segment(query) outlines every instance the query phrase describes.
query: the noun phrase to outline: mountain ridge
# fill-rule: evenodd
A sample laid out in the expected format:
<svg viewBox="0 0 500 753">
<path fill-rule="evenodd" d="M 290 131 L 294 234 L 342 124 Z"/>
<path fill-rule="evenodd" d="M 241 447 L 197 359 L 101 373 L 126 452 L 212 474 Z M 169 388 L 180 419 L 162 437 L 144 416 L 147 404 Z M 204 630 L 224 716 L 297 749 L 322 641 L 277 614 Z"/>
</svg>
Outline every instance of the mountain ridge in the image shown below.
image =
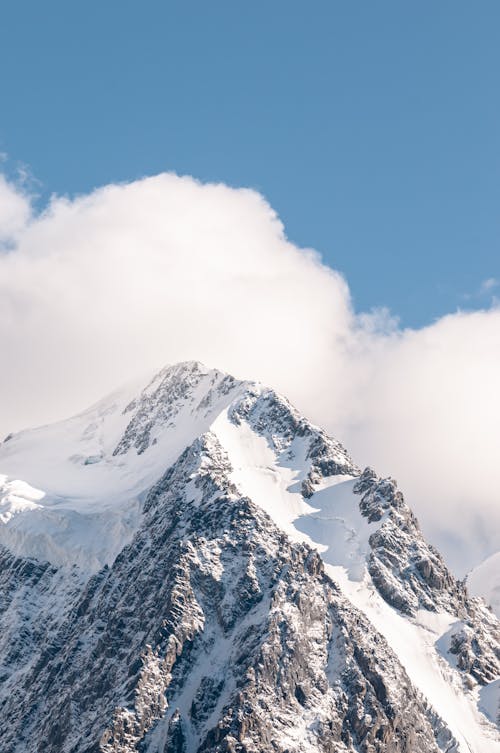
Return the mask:
<svg viewBox="0 0 500 753">
<path fill-rule="evenodd" d="M 471 599 L 421 533 L 418 523 L 392 479 L 380 479 L 371 468 L 361 472 L 338 442 L 310 422 L 274 391 L 189 362 L 164 369 L 137 396 L 117 401 L 113 411 L 102 402 L 76 421 L 82 452 L 75 453 L 67 435 L 54 451 L 65 449 L 64 467 L 108 484 L 98 504 L 121 512 L 123 500 L 108 494 L 117 479 L 137 504 L 136 516 L 116 555 L 87 569 L 74 561 L 45 563 L 10 550 L 3 535 L 1 627 L 3 636 L 0 729 L 8 753 L 16 751 L 191 753 L 198 751 L 420 751 L 495 751 L 500 668 L 498 622 L 480 600 Z M 97 500 L 82 494 L 70 472 L 71 509 L 60 490 L 48 487 L 51 506 L 64 518 L 79 503 L 91 520 Z M 0 472 L 23 462 L 16 454 L 29 432 L 0 446 Z M 15 520 L 44 515 L 30 505 L 14 512 Z M 51 479 L 36 461 L 31 481 Z M 120 431 L 102 428 L 111 415 Z M 33 615 L 41 609 L 45 617 L 40 626 Z M 308 656 L 319 657 L 309 668 Z"/>
</svg>

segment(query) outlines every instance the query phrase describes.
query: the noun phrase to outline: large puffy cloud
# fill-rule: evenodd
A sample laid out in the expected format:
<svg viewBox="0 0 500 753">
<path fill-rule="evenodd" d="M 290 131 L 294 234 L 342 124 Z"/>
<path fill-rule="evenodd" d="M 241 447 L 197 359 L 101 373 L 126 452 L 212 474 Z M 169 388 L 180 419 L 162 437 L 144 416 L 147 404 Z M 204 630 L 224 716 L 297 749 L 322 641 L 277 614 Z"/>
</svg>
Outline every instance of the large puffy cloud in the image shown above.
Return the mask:
<svg viewBox="0 0 500 753">
<path fill-rule="evenodd" d="M 494 310 L 450 315 L 419 331 L 408 330 L 372 339 L 354 369 L 354 373 L 365 372 L 365 378 L 350 395 L 346 405 L 357 404 L 357 408 L 343 417 L 343 434 L 358 456 L 367 460 L 383 473 L 395 475 L 432 539 L 445 551 L 451 564 L 461 575 L 474 562 L 481 560 L 485 553 L 500 547 L 500 421 L 500 310 Z"/>
<path fill-rule="evenodd" d="M 459 573 L 500 545 L 498 430 L 500 414 L 500 310 L 453 314 L 422 330 L 401 330 L 385 312 L 354 314 L 347 285 L 340 275 L 322 264 L 318 254 L 289 244 L 277 215 L 259 194 L 165 174 L 124 185 L 112 185 L 73 200 L 54 198 L 42 215 L 31 216 L 28 199 L 2 178 L 0 182 L 0 236 L 10 242 L 0 257 L 0 431 L 6 432 L 61 417 L 79 409 L 130 378 L 173 361 L 195 358 L 243 377 L 258 379 L 279 388 L 315 421 L 326 426 L 346 444 L 360 464 L 371 463 L 381 472 L 395 475 L 432 539 L 445 550 Z"/>
</svg>

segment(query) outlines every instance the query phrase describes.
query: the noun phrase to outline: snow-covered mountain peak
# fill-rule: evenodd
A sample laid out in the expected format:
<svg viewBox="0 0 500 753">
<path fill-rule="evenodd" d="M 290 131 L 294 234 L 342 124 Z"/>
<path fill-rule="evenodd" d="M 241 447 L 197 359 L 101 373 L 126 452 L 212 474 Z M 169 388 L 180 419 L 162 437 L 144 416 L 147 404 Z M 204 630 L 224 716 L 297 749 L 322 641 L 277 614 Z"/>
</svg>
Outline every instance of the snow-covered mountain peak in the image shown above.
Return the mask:
<svg viewBox="0 0 500 753">
<path fill-rule="evenodd" d="M 57 565 L 76 564 L 91 571 L 110 563 L 132 536 L 140 522 L 142 499 L 149 488 L 188 445 L 208 428 L 215 416 L 245 387 L 231 377 L 192 361 L 163 369 L 144 385 L 132 384 L 110 395 L 80 414 L 64 421 L 11 435 L 0 446 L 0 467 L 4 480 L 0 498 L 0 542 L 16 553 L 45 559 Z M 18 489 L 34 488 L 35 492 L 15 496 L 13 485 Z"/>
<path fill-rule="evenodd" d="M 271 388 L 234 378 L 193 361 L 167 367 L 143 383 L 121 390 L 69 420 L 17 434 L 0 446 L 0 685 L 0 706 L 11 723 L 0 731 L 6 752 L 94 753 L 318 753 L 497 753 L 500 674 L 499 623 L 480 600 L 471 599 L 424 536 L 393 479 L 379 477 L 370 467 L 361 472 L 340 443 L 311 422 Z"/>
<path fill-rule="evenodd" d="M 161 442 L 167 453 L 158 461 L 159 465 L 153 472 L 159 474 L 164 470 L 165 464 L 174 459 L 185 446 L 209 426 L 212 414 L 216 413 L 244 388 L 244 384 L 219 371 L 206 369 L 196 362 L 187 362 L 162 369 L 144 384 L 135 382 L 107 396 L 83 412 L 67 420 L 9 435 L 0 446 L 0 462 L 9 474 L 21 472 L 29 476 L 28 482 L 45 487 L 53 494 L 75 496 L 86 487 L 89 496 L 102 490 L 103 470 L 113 473 L 127 465 L 140 473 L 139 468 L 153 469 L 154 461 L 136 460 L 137 456 Z M 126 482 L 130 491 L 130 478 Z M 114 489 L 117 479 L 113 478 Z"/>
<path fill-rule="evenodd" d="M 269 444 L 273 452 L 282 453 L 297 436 L 302 446 L 301 470 L 304 489 L 325 474 L 337 472 L 341 466 L 356 472 L 345 450 L 302 417 L 284 397 L 258 383 L 239 381 L 223 372 L 189 361 L 164 368 L 143 384 L 134 383 L 110 395 L 76 416 L 54 424 L 20 432 L 7 438 L 0 446 L 0 470 L 7 484 L 23 483 L 40 491 L 37 501 L 11 504 L 12 491 L 5 491 L 0 498 L 0 541 L 16 554 L 36 556 L 57 565 L 76 564 L 91 571 L 110 563 L 132 536 L 140 523 L 143 499 L 146 493 L 187 446 L 211 429 L 222 415 L 230 415 L 230 426 L 240 425 Z M 311 458 L 304 457 L 310 450 L 316 459 L 313 470 Z"/>
<path fill-rule="evenodd" d="M 198 362 L 190 361 L 167 367 L 158 372 L 140 393 L 124 409 L 123 414 L 129 418 L 129 422 L 123 435 L 114 450 L 113 455 L 124 455 L 133 447 L 140 455 L 163 438 L 161 437 L 173 429 L 180 430 L 178 424 L 190 424 L 201 432 L 206 424 L 205 420 L 227 405 L 229 399 L 242 392 L 250 383 L 239 382 L 229 375 L 214 369 L 208 369 Z"/>
</svg>

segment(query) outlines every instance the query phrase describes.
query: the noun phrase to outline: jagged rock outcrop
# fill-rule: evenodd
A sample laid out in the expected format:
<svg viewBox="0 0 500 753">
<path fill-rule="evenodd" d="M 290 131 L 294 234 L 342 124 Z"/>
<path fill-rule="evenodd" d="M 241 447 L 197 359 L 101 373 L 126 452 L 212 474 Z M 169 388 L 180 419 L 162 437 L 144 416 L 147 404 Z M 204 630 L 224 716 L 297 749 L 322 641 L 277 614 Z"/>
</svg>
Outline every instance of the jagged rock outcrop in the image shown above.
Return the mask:
<svg viewBox="0 0 500 753">
<path fill-rule="evenodd" d="M 206 370 L 198 362 L 188 362 L 161 370 L 145 389 L 125 407 L 124 414 L 131 417 L 123 435 L 114 450 L 113 455 L 124 455 L 133 446 L 139 455 L 146 451 L 150 445 L 156 441 L 155 430 L 162 432 L 167 426 L 175 426 L 174 422 L 180 411 L 188 406 L 200 412 L 208 412 L 213 403 L 222 397 L 229 394 L 238 387 L 238 382 L 231 376 L 213 369 L 208 380 Z M 197 393 L 201 384 L 204 390 L 202 394 Z"/>
<path fill-rule="evenodd" d="M 500 633 L 498 621 L 479 599 L 470 598 L 464 583 L 454 578 L 437 550 L 426 542 L 422 535 L 417 519 L 405 503 L 403 496 L 392 479 L 379 479 L 373 470 L 368 467 L 361 475 L 354 488 L 355 493 L 361 495 L 360 510 L 370 521 L 383 521 L 382 525 L 371 535 L 368 568 L 374 584 L 385 600 L 394 607 L 409 615 L 415 615 L 418 609 L 433 611 L 442 610 L 454 615 L 462 622 L 457 631 L 450 636 L 449 652 L 457 657 L 457 666 L 484 685 L 500 675 Z"/>
</svg>

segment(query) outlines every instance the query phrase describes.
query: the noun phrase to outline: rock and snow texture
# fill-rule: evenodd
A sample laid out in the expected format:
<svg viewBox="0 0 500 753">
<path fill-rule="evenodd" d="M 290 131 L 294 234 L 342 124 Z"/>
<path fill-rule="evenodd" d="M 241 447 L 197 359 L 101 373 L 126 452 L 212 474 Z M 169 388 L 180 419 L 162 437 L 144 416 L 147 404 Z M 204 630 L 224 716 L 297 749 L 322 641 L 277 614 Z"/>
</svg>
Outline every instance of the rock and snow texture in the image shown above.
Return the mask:
<svg viewBox="0 0 500 753">
<path fill-rule="evenodd" d="M 201 368 L 194 364 L 184 364 L 160 371 L 142 391 L 135 385 L 113 394 L 83 413 L 66 421 L 9 436 L 0 447 L 0 505 L 0 542 L 16 554 L 49 561 L 59 566 L 76 564 L 90 574 L 112 563 L 125 544 L 130 542 L 139 525 L 143 500 L 152 485 L 194 439 L 204 433 L 221 410 L 245 389 L 245 385 L 222 373 Z M 17 514 L 28 511 L 31 505 L 35 515 Z"/>
<path fill-rule="evenodd" d="M 12 436 L 0 446 L 0 683 L 0 734 L 2 753 L 271 753 L 433 753 L 492 753 L 499 750 L 500 659 L 498 621 L 480 599 L 469 598 L 465 586 L 453 578 L 438 553 L 426 543 L 395 482 L 358 469 L 340 444 L 312 425 L 274 391 L 189 362 L 162 370 L 143 391 L 136 388 L 116 394 L 69 421 Z"/>
</svg>

